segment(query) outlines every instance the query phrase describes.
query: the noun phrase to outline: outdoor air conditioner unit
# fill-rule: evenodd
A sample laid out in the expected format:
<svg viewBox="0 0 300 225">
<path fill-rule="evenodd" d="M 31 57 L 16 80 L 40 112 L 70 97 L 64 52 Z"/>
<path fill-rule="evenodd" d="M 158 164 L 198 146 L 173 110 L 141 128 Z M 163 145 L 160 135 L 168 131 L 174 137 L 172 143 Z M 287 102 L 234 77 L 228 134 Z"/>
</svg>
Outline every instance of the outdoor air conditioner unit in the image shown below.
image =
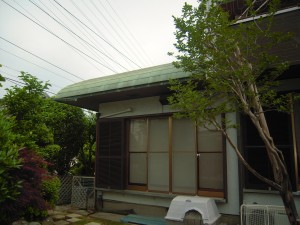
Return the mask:
<svg viewBox="0 0 300 225">
<path fill-rule="evenodd" d="M 165 218 L 168 225 L 196 224 L 212 225 L 217 223 L 216 222 L 220 217 L 219 213 L 214 200 L 210 198 L 201 197 L 197 196 L 176 196 L 172 201 L 167 214 Z M 185 222 L 193 220 L 193 223 L 187 223 Z"/>
<path fill-rule="evenodd" d="M 288 225 L 290 224 L 284 207 L 283 206 L 269 205 L 247 204 L 243 204 L 241 207 L 241 225 Z"/>
</svg>

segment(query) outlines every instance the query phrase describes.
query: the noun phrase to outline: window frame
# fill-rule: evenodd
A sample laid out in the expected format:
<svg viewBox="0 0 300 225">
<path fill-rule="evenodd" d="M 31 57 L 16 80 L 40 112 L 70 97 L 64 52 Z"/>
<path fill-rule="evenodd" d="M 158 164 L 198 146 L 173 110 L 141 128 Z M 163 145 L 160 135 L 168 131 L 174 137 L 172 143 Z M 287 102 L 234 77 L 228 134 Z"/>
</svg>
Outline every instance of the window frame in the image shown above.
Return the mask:
<svg viewBox="0 0 300 225">
<path fill-rule="evenodd" d="M 195 195 L 211 197 L 223 198 L 227 198 L 227 178 L 226 147 L 226 139 L 222 133 L 222 150 L 217 152 L 223 154 L 223 175 L 222 173 L 223 179 L 223 189 L 200 188 L 198 187 L 199 181 L 198 182 L 199 176 L 199 160 L 196 160 L 195 170 L 196 170 L 195 193 L 181 193 L 173 191 L 173 179 L 172 181 L 173 171 L 172 167 L 173 162 L 172 137 L 172 130 L 173 122 L 172 124 L 173 117 L 172 119 L 172 114 L 161 114 L 157 115 L 146 115 L 134 117 L 128 117 L 126 120 L 126 139 L 127 143 L 126 147 L 127 159 L 126 165 L 127 171 L 127 189 L 130 190 L 145 191 L 149 192 L 166 193 L 178 194 Z M 160 191 L 150 190 L 148 187 L 148 165 L 146 166 L 147 170 L 146 174 L 147 178 L 147 184 L 134 184 L 129 182 L 130 176 L 129 172 L 131 171 L 129 167 L 130 163 L 130 157 L 129 144 L 130 136 L 129 138 L 130 133 L 129 128 L 130 130 L 130 121 L 136 119 L 145 118 L 148 122 L 151 117 L 152 118 L 158 118 L 160 117 L 164 117 L 168 118 L 169 124 L 169 153 L 168 151 L 169 157 L 169 191 Z M 195 124 L 195 134 L 196 136 L 195 141 L 196 141 L 195 146 L 195 154 L 197 154 L 198 145 L 197 134 L 197 128 Z M 149 145 L 147 151 L 147 165 L 148 163 Z M 225 114 L 221 114 L 222 120 L 225 116 Z M 149 135 L 149 123 L 147 122 L 148 126 L 148 133 Z M 148 135 L 147 140 L 150 137 Z"/>
<path fill-rule="evenodd" d="M 300 187 L 299 183 L 299 179 L 297 178 L 298 170 L 297 160 L 298 156 L 297 148 L 295 140 L 296 134 L 295 116 L 294 111 L 290 113 L 285 113 L 286 119 L 286 129 L 288 129 L 287 139 L 289 139 L 289 143 L 281 144 L 283 143 L 275 144 L 279 149 L 288 149 L 284 152 L 286 164 L 290 167 L 288 169 L 291 181 L 292 181 L 292 187 L 294 191 L 298 191 Z M 247 128 L 247 123 L 248 117 L 244 115 L 241 115 L 241 121 L 242 149 L 245 160 L 249 162 L 250 149 L 263 149 L 262 157 L 264 156 L 268 163 L 264 163 L 265 169 L 263 170 L 267 170 L 269 179 L 273 179 L 272 176 L 273 176 L 271 166 L 263 143 L 257 143 L 252 145 L 248 143 L 247 134 L 249 130 L 254 128 Z M 260 182 L 249 172 L 243 167 L 243 176 L 244 178 L 242 182 L 244 189 L 252 190 L 272 190 L 272 188 L 262 182 Z M 270 113 L 278 114 L 280 117 L 280 113 L 284 114 L 283 112 L 279 112 L 274 110 Z M 266 113 L 266 117 L 268 124 L 272 123 L 268 115 Z M 272 136 L 272 129 L 269 124 L 270 131 Z M 278 118 L 272 120 L 279 121 Z M 274 117 L 277 115 L 271 115 Z M 252 123 L 249 120 L 248 123 Z M 253 126 L 252 124 L 249 126 Z"/>
</svg>

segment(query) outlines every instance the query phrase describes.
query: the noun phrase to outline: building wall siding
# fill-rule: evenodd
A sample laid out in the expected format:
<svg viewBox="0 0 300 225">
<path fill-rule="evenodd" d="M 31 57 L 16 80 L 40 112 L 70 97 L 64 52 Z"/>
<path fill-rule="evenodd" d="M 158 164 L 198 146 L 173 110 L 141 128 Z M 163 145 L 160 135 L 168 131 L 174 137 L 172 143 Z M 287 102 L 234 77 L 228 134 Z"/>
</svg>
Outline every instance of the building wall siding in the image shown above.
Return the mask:
<svg viewBox="0 0 300 225">
<path fill-rule="evenodd" d="M 156 114 L 169 113 L 173 111 L 169 105 L 162 105 L 159 101 L 159 96 L 146 98 L 100 104 L 99 111 L 101 113 L 101 117 L 105 118 L 137 116 Z M 239 184 L 238 161 L 235 153 L 229 144 L 226 144 L 227 176 L 227 202 L 223 199 L 216 199 L 216 200 L 220 213 L 238 215 L 240 206 L 239 193 Z M 102 197 L 104 201 L 115 201 L 138 204 L 162 207 L 169 207 L 172 199 L 175 195 L 168 195 L 160 196 L 155 193 L 148 192 L 135 194 L 127 190 L 125 190 L 120 192 L 105 190 Z M 235 143 L 237 143 L 237 131 L 233 128 L 229 130 L 229 134 Z M 235 123 L 237 113 L 230 113 L 226 115 L 226 119 L 230 120 Z M 126 112 L 127 108 L 131 110 L 130 112 Z"/>
</svg>

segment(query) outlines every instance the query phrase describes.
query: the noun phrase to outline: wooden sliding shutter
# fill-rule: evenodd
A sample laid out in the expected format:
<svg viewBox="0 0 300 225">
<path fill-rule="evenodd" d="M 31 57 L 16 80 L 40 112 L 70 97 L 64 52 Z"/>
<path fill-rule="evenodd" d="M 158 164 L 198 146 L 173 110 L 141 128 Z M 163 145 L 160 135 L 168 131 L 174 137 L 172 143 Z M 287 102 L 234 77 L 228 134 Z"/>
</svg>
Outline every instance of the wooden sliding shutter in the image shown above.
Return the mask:
<svg viewBox="0 0 300 225">
<path fill-rule="evenodd" d="M 97 144 L 96 167 L 96 187 L 100 188 L 117 189 L 124 189 L 124 151 L 124 121 L 121 119 L 99 119 L 97 126 Z"/>
</svg>

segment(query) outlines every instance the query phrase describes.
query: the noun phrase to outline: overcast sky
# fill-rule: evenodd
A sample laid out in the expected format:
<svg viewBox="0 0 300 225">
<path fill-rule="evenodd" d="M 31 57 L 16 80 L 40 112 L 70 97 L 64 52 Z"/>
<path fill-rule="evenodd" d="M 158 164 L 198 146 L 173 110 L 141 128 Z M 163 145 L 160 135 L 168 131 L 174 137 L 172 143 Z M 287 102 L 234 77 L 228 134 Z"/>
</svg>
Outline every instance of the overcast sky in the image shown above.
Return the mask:
<svg viewBox="0 0 300 225">
<path fill-rule="evenodd" d="M 58 92 L 62 88 L 68 85 L 79 81 L 162 64 L 172 62 L 173 58 L 166 54 L 170 51 L 174 51 L 173 43 L 175 42 L 174 33 L 175 29 L 172 15 L 180 16 L 183 3 L 187 2 L 196 6 L 198 0 L 75 0 L 0 0 L 0 62 L 3 66 L 0 70 L 1 74 L 8 79 L 5 83 L 5 87 L 0 89 L 0 98 L 5 93 L 3 88 L 13 85 L 14 80 L 18 81 L 19 71 L 25 71 L 37 77 L 43 81 L 48 81 L 52 84 L 50 96 Z"/>
</svg>

